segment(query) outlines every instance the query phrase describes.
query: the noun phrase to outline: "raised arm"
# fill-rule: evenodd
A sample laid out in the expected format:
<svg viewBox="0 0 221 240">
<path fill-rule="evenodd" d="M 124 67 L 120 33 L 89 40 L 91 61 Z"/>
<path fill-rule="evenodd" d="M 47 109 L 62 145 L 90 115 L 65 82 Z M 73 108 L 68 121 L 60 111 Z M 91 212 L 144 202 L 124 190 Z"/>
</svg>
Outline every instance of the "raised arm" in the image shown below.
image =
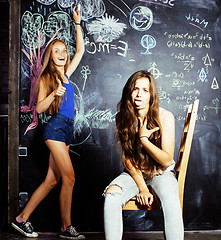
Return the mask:
<svg viewBox="0 0 221 240">
<path fill-rule="evenodd" d="M 151 132 L 159 130 L 157 129 L 149 130 L 145 128 L 146 124 L 145 124 L 146 119 L 141 127 L 139 132 L 140 140 L 146 150 L 151 156 L 152 158 L 160 164 L 165 167 L 169 167 L 171 164 L 173 160 L 175 141 L 175 122 L 174 117 L 172 113 L 163 109 L 160 114 L 160 119 L 162 128 L 161 145 L 161 149 L 149 141 L 149 137 Z"/>
<path fill-rule="evenodd" d="M 85 50 L 84 40 L 83 37 L 80 24 L 81 20 L 80 5 L 78 5 L 78 10 L 76 13 L 75 9 L 76 7 L 73 8 L 73 17 L 75 22 L 76 28 L 76 51 L 74 56 L 70 63 L 68 68 L 66 72 L 67 76 L 69 77 L 75 70 L 79 64 L 81 60 Z"/>
</svg>

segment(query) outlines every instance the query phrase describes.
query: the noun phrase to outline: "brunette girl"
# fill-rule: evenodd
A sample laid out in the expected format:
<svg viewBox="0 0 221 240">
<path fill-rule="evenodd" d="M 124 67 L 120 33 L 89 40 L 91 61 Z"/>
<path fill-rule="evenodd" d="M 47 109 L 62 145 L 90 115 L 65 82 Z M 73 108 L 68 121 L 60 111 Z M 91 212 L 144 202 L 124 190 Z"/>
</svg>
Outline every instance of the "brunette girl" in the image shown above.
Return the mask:
<svg viewBox="0 0 221 240">
<path fill-rule="evenodd" d="M 105 198 L 104 209 L 104 223 L 106 240 L 121 240 L 123 232 L 122 209 L 126 202 L 135 196 L 140 204 L 150 206 L 153 201 L 153 196 L 148 189 L 150 185 L 160 199 L 164 217 L 166 240 L 183 240 L 184 234 L 183 227 L 183 223 L 178 191 L 178 185 L 173 171 L 175 163 L 173 159 L 175 139 L 175 121 L 172 113 L 164 109 L 159 107 L 159 100 L 157 90 L 156 83 L 152 75 L 146 71 L 138 71 L 131 76 L 124 87 L 121 100 L 118 105 L 118 112 L 116 116 L 116 120 L 117 136 L 123 152 L 123 162 L 126 169 L 121 175 L 114 179 L 106 189 L 104 194 Z"/>
</svg>

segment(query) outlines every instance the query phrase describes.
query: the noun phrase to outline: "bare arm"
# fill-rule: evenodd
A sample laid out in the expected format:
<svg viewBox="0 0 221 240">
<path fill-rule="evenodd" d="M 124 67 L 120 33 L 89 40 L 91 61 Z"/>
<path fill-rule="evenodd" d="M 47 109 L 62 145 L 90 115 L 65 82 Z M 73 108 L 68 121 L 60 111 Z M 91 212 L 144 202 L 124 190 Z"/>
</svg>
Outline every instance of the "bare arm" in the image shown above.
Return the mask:
<svg viewBox="0 0 221 240">
<path fill-rule="evenodd" d="M 59 85 L 58 88 L 51 93 L 47 96 L 46 97 L 46 93 L 43 81 L 41 78 L 39 85 L 39 90 L 37 103 L 36 108 L 37 113 L 40 114 L 43 112 L 44 112 L 49 108 L 51 104 L 54 100 L 56 96 L 61 96 L 65 94 L 66 88 L 62 86 L 61 82 L 62 81 L 58 80 Z"/>
<path fill-rule="evenodd" d="M 140 204 L 150 206 L 152 204 L 153 200 L 153 195 L 150 193 L 148 188 L 143 177 L 143 176 L 142 172 L 138 169 L 137 169 L 133 166 L 129 160 L 127 162 L 127 167 L 130 174 L 136 183 L 139 189 L 139 194 L 135 197 L 137 197 L 137 200 Z"/>
<path fill-rule="evenodd" d="M 148 137 L 144 137 L 140 138 L 140 140 L 146 150 L 151 156 L 152 158 L 160 164 L 165 167 L 169 167 L 171 164 L 173 160 L 175 141 L 175 122 L 174 117 L 172 113 L 162 109 L 162 113 L 160 115 L 160 119 L 162 128 L 161 145 L 161 149 L 149 141 L 149 136 L 148 135 L 151 131 L 145 128 L 146 124 L 145 123 L 146 119 L 141 127 L 139 132 L 139 136 L 148 136 Z M 157 130 L 159 129 L 155 129 L 155 131 Z"/>
<path fill-rule="evenodd" d="M 70 76 L 75 70 L 79 64 L 81 60 L 85 50 L 84 40 L 83 37 L 80 24 L 81 20 L 80 7 L 80 5 L 78 5 L 78 10 L 76 13 L 75 9 L 76 7 L 73 8 L 73 17 L 76 24 L 76 51 L 74 56 L 70 63 L 66 72 L 67 76 L 70 77 Z"/>
</svg>

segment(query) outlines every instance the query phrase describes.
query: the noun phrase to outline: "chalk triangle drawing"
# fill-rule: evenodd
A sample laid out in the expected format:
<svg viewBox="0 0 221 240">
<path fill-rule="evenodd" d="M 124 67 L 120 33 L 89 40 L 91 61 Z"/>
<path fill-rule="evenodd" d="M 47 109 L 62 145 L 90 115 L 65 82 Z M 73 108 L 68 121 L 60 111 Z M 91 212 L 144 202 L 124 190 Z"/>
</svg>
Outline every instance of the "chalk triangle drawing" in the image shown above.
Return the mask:
<svg viewBox="0 0 221 240">
<path fill-rule="evenodd" d="M 205 57 L 203 57 L 204 63 L 204 65 L 208 67 L 208 66 L 212 66 L 211 61 L 208 54 L 207 53 Z"/>
<path fill-rule="evenodd" d="M 212 90 L 213 88 L 214 90 L 219 89 L 219 85 L 217 80 L 215 76 L 212 82 L 211 86 Z"/>
</svg>

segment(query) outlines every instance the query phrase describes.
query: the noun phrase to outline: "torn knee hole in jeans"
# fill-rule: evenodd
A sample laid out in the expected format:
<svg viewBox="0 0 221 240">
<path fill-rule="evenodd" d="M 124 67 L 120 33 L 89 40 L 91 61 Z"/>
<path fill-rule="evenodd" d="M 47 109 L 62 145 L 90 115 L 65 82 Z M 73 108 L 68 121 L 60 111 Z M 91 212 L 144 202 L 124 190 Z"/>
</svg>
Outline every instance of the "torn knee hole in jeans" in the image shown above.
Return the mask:
<svg viewBox="0 0 221 240">
<path fill-rule="evenodd" d="M 123 194 L 122 193 L 122 189 L 119 185 L 115 184 L 114 184 L 112 185 L 111 185 L 107 187 L 106 188 L 103 194 L 104 198 L 107 194 L 114 195 L 112 196 L 117 195 Z M 111 187 L 114 186 L 118 188 L 114 189 L 110 189 L 109 191 L 110 186 Z"/>
</svg>

